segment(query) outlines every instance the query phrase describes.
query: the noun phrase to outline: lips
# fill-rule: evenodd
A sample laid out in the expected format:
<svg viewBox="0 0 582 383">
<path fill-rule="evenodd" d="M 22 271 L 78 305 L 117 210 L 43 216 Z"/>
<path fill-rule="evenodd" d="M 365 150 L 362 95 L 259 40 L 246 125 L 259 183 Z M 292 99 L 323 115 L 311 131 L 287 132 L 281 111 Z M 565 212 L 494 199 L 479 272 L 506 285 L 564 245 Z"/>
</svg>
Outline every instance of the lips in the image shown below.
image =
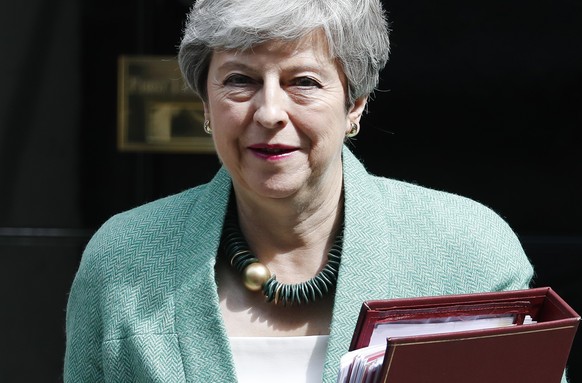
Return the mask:
<svg viewBox="0 0 582 383">
<path fill-rule="evenodd" d="M 255 153 L 262 156 L 279 156 L 288 154 L 297 150 L 298 148 L 285 145 L 281 145 L 277 144 L 278 145 L 266 144 L 257 144 L 249 146 L 249 149 Z"/>
</svg>

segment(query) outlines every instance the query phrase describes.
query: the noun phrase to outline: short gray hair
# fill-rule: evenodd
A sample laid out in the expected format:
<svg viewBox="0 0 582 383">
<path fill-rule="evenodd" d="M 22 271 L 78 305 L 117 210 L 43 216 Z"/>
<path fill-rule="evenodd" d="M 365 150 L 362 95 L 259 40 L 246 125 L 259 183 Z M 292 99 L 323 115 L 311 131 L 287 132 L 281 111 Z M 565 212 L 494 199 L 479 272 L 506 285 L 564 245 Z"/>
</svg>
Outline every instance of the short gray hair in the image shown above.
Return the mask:
<svg viewBox="0 0 582 383">
<path fill-rule="evenodd" d="M 244 50 L 267 41 L 274 40 L 290 41 L 297 40 L 317 30 L 322 30 L 327 38 L 331 57 L 339 60 L 348 81 L 348 102 L 350 106 L 358 98 L 371 95 L 379 83 L 379 74 L 388 60 L 389 48 L 388 23 L 380 0 L 198 0 L 192 7 L 188 15 L 178 55 L 179 65 L 187 83 L 204 101 L 207 97 L 206 84 L 209 64 L 214 49 L 231 49 Z"/>
</svg>

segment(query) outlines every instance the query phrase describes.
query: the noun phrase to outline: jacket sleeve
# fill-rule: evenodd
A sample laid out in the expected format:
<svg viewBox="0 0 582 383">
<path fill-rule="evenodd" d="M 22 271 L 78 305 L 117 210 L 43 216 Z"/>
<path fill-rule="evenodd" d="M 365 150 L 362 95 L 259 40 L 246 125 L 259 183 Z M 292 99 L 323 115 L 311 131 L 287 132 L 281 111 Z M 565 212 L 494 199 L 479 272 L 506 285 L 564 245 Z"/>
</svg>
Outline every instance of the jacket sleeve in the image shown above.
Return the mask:
<svg viewBox="0 0 582 383">
<path fill-rule="evenodd" d="M 66 317 L 66 347 L 64 364 L 63 379 L 65 383 L 98 383 L 104 381 L 102 365 L 102 359 L 101 349 L 103 333 L 101 323 L 99 270 L 97 258 L 91 254 L 91 243 L 82 256 L 80 265 L 72 285 L 68 299 Z"/>
</svg>

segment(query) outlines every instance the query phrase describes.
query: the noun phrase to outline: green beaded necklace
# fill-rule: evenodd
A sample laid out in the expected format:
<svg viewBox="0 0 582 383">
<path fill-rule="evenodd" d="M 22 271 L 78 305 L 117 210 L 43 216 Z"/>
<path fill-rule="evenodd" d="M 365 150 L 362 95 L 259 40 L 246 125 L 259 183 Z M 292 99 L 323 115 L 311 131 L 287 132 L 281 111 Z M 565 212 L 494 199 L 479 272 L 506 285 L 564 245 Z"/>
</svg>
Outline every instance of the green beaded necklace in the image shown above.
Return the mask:
<svg viewBox="0 0 582 383">
<path fill-rule="evenodd" d="M 328 253 L 328 261 L 322 270 L 314 277 L 304 282 L 296 284 L 285 284 L 276 280 L 276 276 L 271 274 L 267 267 L 261 264 L 257 258 L 253 255 L 239 227 L 235 203 L 230 203 L 228 211 L 226 216 L 220 245 L 223 253 L 227 256 L 231 264 L 242 276 L 245 287 L 252 291 L 262 291 L 266 298 L 267 302 L 284 305 L 297 305 L 310 303 L 322 298 L 336 286 L 342 250 L 343 238 L 343 230 L 338 234 L 333 245 Z"/>
</svg>

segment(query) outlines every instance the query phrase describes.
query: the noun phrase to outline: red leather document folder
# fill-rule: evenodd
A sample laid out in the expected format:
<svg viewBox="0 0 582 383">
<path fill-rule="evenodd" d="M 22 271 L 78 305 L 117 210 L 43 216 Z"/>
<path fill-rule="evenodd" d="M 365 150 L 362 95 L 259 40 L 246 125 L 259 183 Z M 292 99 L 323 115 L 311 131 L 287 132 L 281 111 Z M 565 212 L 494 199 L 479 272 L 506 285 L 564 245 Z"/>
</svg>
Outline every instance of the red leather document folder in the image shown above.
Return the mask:
<svg viewBox="0 0 582 383">
<path fill-rule="evenodd" d="M 404 325 L 412 328 L 437 325 L 440 330 L 427 333 L 390 336 L 383 337 L 381 348 L 386 352 L 376 372 L 367 371 L 361 374 L 362 378 L 350 381 L 401 383 L 450 383 L 461 382 L 484 383 L 506 383 L 526 382 L 559 383 L 564 372 L 574 337 L 581 317 L 560 297 L 549 286 L 525 290 L 430 297 L 367 301 L 363 303 L 350 348 L 351 352 L 369 346 L 375 332 Z M 506 321 L 504 325 L 481 326 L 492 321 Z M 461 330 L 443 330 L 449 325 L 461 325 Z M 370 360 L 378 360 L 376 353 Z"/>
</svg>

